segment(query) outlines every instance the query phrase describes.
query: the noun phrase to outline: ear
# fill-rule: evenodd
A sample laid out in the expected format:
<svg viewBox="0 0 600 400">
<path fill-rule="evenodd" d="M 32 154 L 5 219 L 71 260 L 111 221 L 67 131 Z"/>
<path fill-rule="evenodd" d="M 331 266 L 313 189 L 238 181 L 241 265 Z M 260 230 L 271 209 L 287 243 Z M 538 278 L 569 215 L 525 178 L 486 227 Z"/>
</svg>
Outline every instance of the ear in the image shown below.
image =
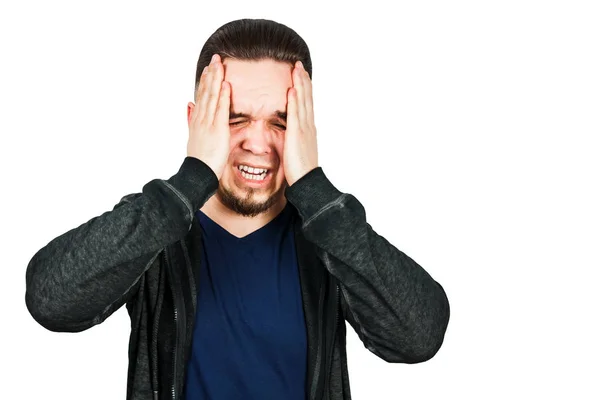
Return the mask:
<svg viewBox="0 0 600 400">
<path fill-rule="evenodd" d="M 188 126 L 189 126 L 192 113 L 193 113 L 195 107 L 194 103 L 190 102 L 189 102 L 187 106 L 187 116 Z"/>
</svg>

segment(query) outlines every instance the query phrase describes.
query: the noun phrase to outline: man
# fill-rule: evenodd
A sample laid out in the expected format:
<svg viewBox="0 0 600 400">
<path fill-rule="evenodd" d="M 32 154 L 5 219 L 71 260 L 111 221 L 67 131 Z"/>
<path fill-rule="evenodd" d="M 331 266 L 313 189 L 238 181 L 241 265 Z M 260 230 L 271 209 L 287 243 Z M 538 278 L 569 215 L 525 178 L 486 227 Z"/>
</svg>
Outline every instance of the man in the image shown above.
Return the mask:
<svg viewBox="0 0 600 400">
<path fill-rule="evenodd" d="M 177 173 L 167 180 L 155 179 L 145 184 L 141 193 L 128 194 L 111 210 L 53 240 L 35 254 L 28 266 L 26 302 L 31 315 L 48 330 L 78 332 L 99 324 L 125 303 L 131 318 L 127 399 L 350 399 L 345 343 L 347 320 L 370 351 L 388 362 L 415 363 L 430 359 L 440 349 L 449 319 L 449 306 L 444 290 L 419 265 L 380 236 L 367 224 L 364 208 L 354 196 L 338 191 L 319 168 L 311 89 L 311 59 L 305 42 L 289 27 L 267 20 L 238 20 L 222 26 L 209 39 L 200 53 L 196 77 L 195 103 L 188 103 L 189 138 L 186 157 Z"/>
</svg>

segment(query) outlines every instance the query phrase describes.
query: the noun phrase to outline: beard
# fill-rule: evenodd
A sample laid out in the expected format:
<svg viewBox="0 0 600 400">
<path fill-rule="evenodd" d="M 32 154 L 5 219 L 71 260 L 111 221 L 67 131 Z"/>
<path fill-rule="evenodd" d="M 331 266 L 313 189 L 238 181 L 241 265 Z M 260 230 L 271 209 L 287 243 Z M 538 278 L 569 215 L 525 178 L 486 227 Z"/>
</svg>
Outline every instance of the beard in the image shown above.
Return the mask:
<svg viewBox="0 0 600 400">
<path fill-rule="evenodd" d="M 249 188 L 244 188 L 245 196 L 241 197 L 228 188 L 220 184 L 217 193 L 222 204 L 236 213 L 246 217 L 254 217 L 267 211 L 280 200 L 287 186 L 288 186 L 286 180 L 284 183 L 279 190 L 278 190 L 261 203 L 253 200 L 255 194 L 259 193 L 261 189 Z"/>
</svg>

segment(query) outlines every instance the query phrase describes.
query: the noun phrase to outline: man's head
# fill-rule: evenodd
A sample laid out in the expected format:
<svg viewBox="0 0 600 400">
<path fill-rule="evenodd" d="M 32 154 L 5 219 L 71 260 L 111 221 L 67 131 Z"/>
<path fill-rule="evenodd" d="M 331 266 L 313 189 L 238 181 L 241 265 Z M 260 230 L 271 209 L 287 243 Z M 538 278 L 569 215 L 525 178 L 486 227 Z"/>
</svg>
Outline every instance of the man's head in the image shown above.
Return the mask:
<svg viewBox="0 0 600 400">
<path fill-rule="evenodd" d="M 207 41 L 201 51 L 197 66 L 195 88 L 196 95 L 202 71 L 209 63 L 213 54 L 220 54 L 225 72 L 224 80 L 231 84 L 230 130 L 231 134 L 229 158 L 220 180 L 217 197 L 225 206 L 242 215 L 255 216 L 266 211 L 275 204 L 282 200 L 287 185 L 283 168 L 283 157 L 288 89 L 293 86 L 292 73 L 295 61 L 300 60 L 312 78 L 312 65 L 308 48 L 304 41 L 296 32 L 284 25 L 268 20 L 242 19 L 228 23 L 219 28 Z M 246 173 L 239 170 L 245 166 L 267 168 L 266 183 L 259 185 L 245 179 Z M 188 112 L 195 106 L 190 102 Z"/>
</svg>

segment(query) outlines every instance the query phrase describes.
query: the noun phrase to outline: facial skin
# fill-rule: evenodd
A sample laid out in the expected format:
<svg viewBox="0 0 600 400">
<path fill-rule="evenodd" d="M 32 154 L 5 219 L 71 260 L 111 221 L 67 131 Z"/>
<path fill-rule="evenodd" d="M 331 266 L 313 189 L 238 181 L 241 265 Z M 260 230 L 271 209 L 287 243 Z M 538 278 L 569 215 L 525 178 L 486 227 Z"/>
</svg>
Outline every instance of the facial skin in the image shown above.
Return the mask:
<svg viewBox="0 0 600 400">
<path fill-rule="evenodd" d="M 278 213 L 285 205 L 286 200 L 284 194 L 287 185 L 283 165 L 283 155 L 286 119 L 273 114 L 278 112 L 286 113 L 288 89 L 293 86 L 292 75 L 293 65 L 272 60 L 244 61 L 226 58 L 223 62 L 225 73 L 224 80 L 231 84 L 230 132 L 231 130 L 230 151 L 227 164 L 220 179 L 217 193 L 208 202 L 216 200 L 240 216 L 253 217 L 274 210 Z M 237 170 L 239 164 L 268 168 L 271 179 L 265 187 L 252 187 L 239 177 Z M 188 123 L 194 103 L 188 103 Z M 236 116 L 237 113 L 247 114 L 247 116 Z"/>
</svg>

